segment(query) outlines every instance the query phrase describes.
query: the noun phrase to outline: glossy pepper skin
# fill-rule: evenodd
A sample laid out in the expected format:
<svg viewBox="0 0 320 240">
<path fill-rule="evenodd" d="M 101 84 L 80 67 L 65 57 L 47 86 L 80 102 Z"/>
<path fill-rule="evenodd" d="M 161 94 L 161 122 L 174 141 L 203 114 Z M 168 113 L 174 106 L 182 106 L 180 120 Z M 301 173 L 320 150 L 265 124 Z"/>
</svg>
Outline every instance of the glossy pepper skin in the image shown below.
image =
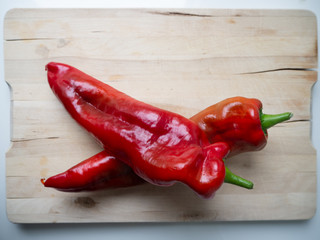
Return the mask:
<svg viewBox="0 0 320 240">
<path fill-rule="evenodd" d="M 268 136 L 267 129 L 276 124 L 282 122 L 291 118 L 292 113 L 285 113 L 273 115 L 262 114 L 262 104 L 259 100 L 240 97 L 233 97 L 222 101 L 209 107 L 192 117 L 191 120 L 198 124 L 204 131 L 211 142 L 220 141 L 227 142 L 230 148 L 230 152 L 228 156 L 233 156 L 244 152 L 253 151 L 257 151 L 263 148 L 266 144 Z M 95 185 L 99 185 L 97 189 L 109 188 L 113 187 L 113 177 L 118 182 L 121 175 L 125 180 L 121 182 L 121 187 L 126 187 L 142 183 L 136 178 L 140 178 L 132 171 L 129 171 L 127 165 L 120 163 L 118 166 L 117 164 L 109 165 L 108 171 L 113 172 L 112 176 L 104 173 L 107 170 L 103 168 L 97 169 L 96 176 L 92 176 L 91 184 L 84 184 L 80 187 L 83 180 L 80 174 L 76 177 L 72 177 L 73 181 L 69 181 L 68 171 L 64 173 L 53 176 L 54 181 L 49 178 L 44 186 L 48 186 L 47 182 L 50 182 L 50 187 L 54 187 L 64 191 L 72 191 L 75 185 L 79 191 L 87 191 L 93 189 Z M 111 153 L 102 152 L 91 158 L 90 164 L 94 165 L 99 162 L 101 157 L 104 158 L 106 154 L 116 160 L 116 156 L 111 156 Z M 77 171 L 84 172 L 81 168 L 90 169 L 89 163 L 86 161 L 77 165 Z M 105 177 L 111 184 L 100 185 L 99 182 L 105 182 Z M 247 183 L 242 187 L 252 188 Z M 228 178 L 233 178 L 238 176 L 231 174 Z M 225 178 L 226 183 L 231 181 Z M 114 185 L 120 187 L 116 182 Z M 97 180 L 98 176 L 102 179 Z M 120 175 L 113 174 L 117 172 Z"/>
<path fill-rule="evenodd" d="M 261 110 L 262 106 L 261 102 L 256 99 L 250 99 L 242 97 L 234 97 L 222 101 L 202 111 L 191 118 L 196 123 L 204 130 L 208 137 L 212 142 L 217 141 L 228 141 L 231 148 L 230 155 L 235 155 L 242 152 L 258 150 L 262 148 L 265 144 L 267 139 L 267 128 L 280 122 L 287 120 L 291 117 L 291 113 L 286 113 L 275 115 L 269 115 L 263 114 Z M 43 182 L 45 186 L 57 188 L 62 191 L 88 191 L 94 189 L 99 189 L 115 187 L 122 187 L 131 186 L 135 184 L 140 184 L 139 178 L 133 171 L 129 171 L 129 167 L 121 162 L 118 164 L 108 164 L 108 170 L 104 167 L 97 167 L 97 163 L 102 162 L 107 155 L 114 163 L 116 157 L 108 152 L 102 152 L 90 158 L 90 161 L 86 160 L 79 164 L 71 170 L 54 176 Z M 245 181 L 239 177 L 231 173 L 229 169 L 226 169 L 229 175 L 225 177 L 225 182 L 230 182 L 237 185 L 248 188 L 252 188 L 252 183 Z M 257 128 L 257 135 L 260 135 L 260 140 L 253 144 L 248 134 L 239 134 L 245 130 L 252 129 Z M 91 174 L 92 180 L 88 176 L 81 176 L 90 172 L 90 168 L 94 169 L 95 175 Z M 260 124 L 257 118 L 257 108 L 260 112 Z M 261 134 L 261 128 L 265 134 Z M 86 179 L 85 183 L 83 179 Z M 236 182 L 232 182 L 236 179 Z"/>
<path fill-rule="evenodd" d="M 51 177 L 45 181 L 41 180 L 46 187 L 53 187 L 58 190 L 68 192 L 91 191 L 109 188 L 116 188 L 133 186 L 145 183 L 142 179 L 135 174 L 132 169 L 114 156 L 105 150 L 83 161 L 64 172 Z"/>
<path fill-rule="evenodd" d="M 290 119 L 293 114 L 288 112 L 274 115 L 262 114 L 262 104 L 260 100 L 252 98 L 236 97 L 232 98 L 229 98 L 207 108 L 190 118 L 192 121 L 196 122 L 201 129 L 205 132 L 210 142 L 217 142 L 221 141 L 225 142 L 229 145 L 230 149 L 229 157 L 245 152 L 262 150 L 266 145 L 268 136 L 267 129 L 276 124 Z"/>
<path fill-rule="evenodd" d="M 66 64 L 50 63 L 46 67 L 48 74 L 48 82 L 53 91 L 73 118 L 96 138 L 105 149 L 132 168 L 135 173 L 145 180 L 156 185 L 170 186 L 177 181 L 183 182 L 204 198 L 210 198 L 223 183 L 225 176 L 225 170 L 223 159 L 229 152 L 229 146 L 222 142 L 210 144 L 205 133 L 192 121 L 172 112 L 160 109 L 134 99 L 121 92 Z"/>
</svg>

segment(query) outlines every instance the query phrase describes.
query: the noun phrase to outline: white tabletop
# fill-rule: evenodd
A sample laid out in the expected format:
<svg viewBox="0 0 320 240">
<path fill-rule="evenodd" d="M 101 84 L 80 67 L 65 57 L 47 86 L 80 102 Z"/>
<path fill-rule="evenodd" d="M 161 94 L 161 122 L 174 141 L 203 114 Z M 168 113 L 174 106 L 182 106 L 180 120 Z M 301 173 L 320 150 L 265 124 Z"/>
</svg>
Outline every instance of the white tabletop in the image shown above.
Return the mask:
<svg viewBox="0 0 320 240">
<path fill-rule="evenodd" d="M 108 1 L 98 0 L 83 1 L 75 0 L 58 0 L 52 1 L 30 0 L 0 0 L 1 27 L 0 36 L 1 41 L 0 54 L 0 110 L 1 114 L 0 121 L 0 192 L 0 239 L 30 239 L 34 240 L 41 239 L 95 239 L 156 239 L 233 239 L 250 239 L 259 238 L 259 240 L 270 239 L 288 239 L 292 240 L 309 239 L 320 239 L 320 214 L 319 210 L 311 220 L 301 221 L 279 221 L 257 222 L 220 222 L 198 223 L 169 223 L 109 224 L 105 223 L 95 224 L 32 224 L 28 225 L 14 224 L 8 221 L 6 214 L 5 166 L 5 153 L 10 146 L 10 91 L 4 80 L 3 28 L 3 22 L 5 14 L 9 9 L 16 8 L 68 8 L 72 7 L 83 8 L 158 8 L 222 8 L 233 9 L 237 8 L 254 9 L 305 9 L 313 11 L 317 15 L 318 29 L 318 46 L 319 44 L 319 32 L 320 1 L 316 0 L 268 0 L 264 1 L 242 0 L 226 0 L 222 1 L 208 0 L 137 0 L 133 1 L 125 0 L 112 0 Z M 316 149 L 320 151 L 320 85 L 319 80 L 312 89 L 312 142 Z M 317 159 L 317 172 L 320 173 L 320 158 L 318 154 Z M 319 206 L 320 199 L 318 183 L 317 192 L 317 205 Z M 317 178 L 319 184 L 319 173 Z"/>
</svg>

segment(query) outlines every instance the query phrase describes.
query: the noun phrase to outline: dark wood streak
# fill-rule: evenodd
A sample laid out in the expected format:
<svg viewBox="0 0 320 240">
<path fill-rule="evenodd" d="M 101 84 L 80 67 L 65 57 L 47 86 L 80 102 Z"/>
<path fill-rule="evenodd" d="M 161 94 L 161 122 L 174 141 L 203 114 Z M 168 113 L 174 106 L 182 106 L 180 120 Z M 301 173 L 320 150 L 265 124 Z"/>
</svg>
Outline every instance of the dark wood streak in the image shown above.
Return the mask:
<svg viewBox="0 0 320 240">
<path fill-rule="evenodd" d="M 309 68 L 279 68 L 275 69 L 265 70 L 252 72 L 238 73 L 238 75 L 255 74 L 267 73 L 269 72 L 286 71 L 315 71 L 315 69 Z"/>
<path fill-rule="evenodd" d="M 154 14 L 169 16 L 174 16 L 191 17 L 214 17 L 213 15 L 199 14 L 189 13 L 173 11 L 166 12 L 154 11 L 149 11 L 149 13 Z"/>
<path fill-rule="evenodd" d="M 11 142 L 23 142 L 34 141 L 38 140 L 53 139 L 59 139 L 59 137 L 46 137 L 44 138 L 35 138 L 21 139 L 11 140 Z"/>
</svg>

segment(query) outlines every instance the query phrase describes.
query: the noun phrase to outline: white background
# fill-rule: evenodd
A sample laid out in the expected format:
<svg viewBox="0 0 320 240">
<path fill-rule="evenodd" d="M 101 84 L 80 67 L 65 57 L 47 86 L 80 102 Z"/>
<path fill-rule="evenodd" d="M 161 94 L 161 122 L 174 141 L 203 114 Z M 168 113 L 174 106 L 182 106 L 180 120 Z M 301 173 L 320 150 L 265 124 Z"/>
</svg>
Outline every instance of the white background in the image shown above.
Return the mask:
<svg viewBox="0 0 320 240">
<path fill-rule="evenodd" d="M 305 9 L 313 11 L 317 15 L 318 31 L 318 47 L 319 45 L 319 31 L 320 1 L 314 0 L 265 0 L 261 1 L 249 0 L 226 0 L 220 1 L 198 0 L 170 0 L 138 0 L 134 1 L 116 0 L 111 1 L 93 0 L 88 1 L 72 0 L 56 0 L 52 1 L 30 0 L 0 0 L 0 23 L 1 27 L 0 34 L 0 114 L 0 229 L 0 240 L 7 239 L 30 239 L 34 240 L 41 239 L 74 239 L 78 240 L 87 239 L 146 239 L 202 239 L 229 239 L 234 238 L 238 240 L 247 239 L 286 239 L 295 240 L 306 239 L 311 240 L 320 238 L 320 211 L 310 220 L 300 221 L 220 222 L 198 223 L 152 223 L 108 224 L 104 223 L 96 224 L 36 224 L 22 225 L 9 222 L 6 215 L 5 165 L 5 153 L 10 145 L 10 92 L 4 78 L 3 35 L 3 22 L 5 14 L 9 9 L 16 8 L 70 8 L 74 7 L 89 8 L 169 8 L 208 8 L 283 9 Z M 312 142 L 319 153 L 320 147 L 320 85 L 318 80 L 312 90 Z M 320 158 L 318 154 L 317 160 L 318 184 L 319 182 Z M 317 189 L 317 206 L 319 206 L 319 183 Z"/>
</svg>

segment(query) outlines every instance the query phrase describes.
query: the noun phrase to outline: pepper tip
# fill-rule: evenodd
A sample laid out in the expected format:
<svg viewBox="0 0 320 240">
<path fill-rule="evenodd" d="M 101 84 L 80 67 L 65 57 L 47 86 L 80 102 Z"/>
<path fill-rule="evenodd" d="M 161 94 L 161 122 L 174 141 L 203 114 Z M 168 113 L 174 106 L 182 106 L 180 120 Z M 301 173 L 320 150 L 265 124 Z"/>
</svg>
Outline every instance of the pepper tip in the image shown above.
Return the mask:
<svg viewBox="0 0 320 240">
<path fill-rule="evenodd" d="M 56 63 L 52 62 L 50 62 L 45 66 L 45 70 L 49 72 L 55 73 L 58 72 L 59 69 Z"/>
<path fill-rule="evenodd" d="M 41 178 L 40 180 L 43 185 L 45 185 L 45 178 Z"/>
</svg>

